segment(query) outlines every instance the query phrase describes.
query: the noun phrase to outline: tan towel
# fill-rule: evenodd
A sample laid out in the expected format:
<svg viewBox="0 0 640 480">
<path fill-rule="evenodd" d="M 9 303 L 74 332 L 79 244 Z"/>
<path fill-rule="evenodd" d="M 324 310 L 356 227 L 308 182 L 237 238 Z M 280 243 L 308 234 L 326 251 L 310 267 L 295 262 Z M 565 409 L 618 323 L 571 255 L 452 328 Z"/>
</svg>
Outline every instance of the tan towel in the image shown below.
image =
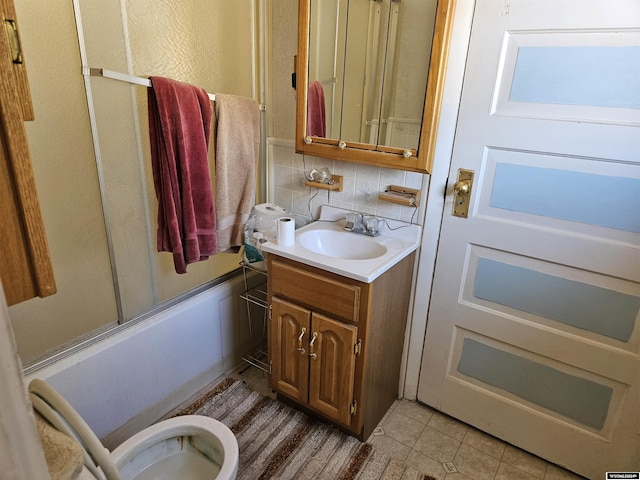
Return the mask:
<svg viewBox="0 0 640 480">
<path fill-rule="evenodd" d="M 55 428 L 37 412 L 34 411 L 38 432 L 40 436 L 48 467 L 50 476 L 52 480 L 68 480 L 75 479 L 80 473 L 84 465 L 84 458 L 82 448 L 78 442 Z"/>
<path fill-rule="evenodd" d="M 260 141 L 260 113 L 258 104 L 254 99 L 224 94 L 216 94 L 215 109 L 216 128 L 215 133 L 216 156 L 215 163 L 216 191 L 215 200 L 218 249 L 222 251 L 242 245 L 245 224 L 255 203 L 256 175 Z"/>
</svg>

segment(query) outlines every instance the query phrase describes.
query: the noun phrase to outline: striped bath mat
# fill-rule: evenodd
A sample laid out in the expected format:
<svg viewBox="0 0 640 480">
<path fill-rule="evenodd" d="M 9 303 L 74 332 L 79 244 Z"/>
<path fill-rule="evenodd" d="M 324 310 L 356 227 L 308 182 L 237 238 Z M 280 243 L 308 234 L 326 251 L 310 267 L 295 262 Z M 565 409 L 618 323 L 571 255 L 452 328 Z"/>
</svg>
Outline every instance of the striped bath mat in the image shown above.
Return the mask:
<svg viewBox="0 0 640 480">
<path fill-rule="evenodd" d="M 237 438 L 240 453 L 237 479 L 256 480 L 278 479 L 371 480 L 435 480 L 423 474 L 364 443 L 341 432 L 336 428 L 320 422 L 289 406 L 253 391 L 243 381 L 228 377 L 211 390 L 177 413 L 177 415 L 199 414 L 215 418 L 229 427 Z"/>
</svg>

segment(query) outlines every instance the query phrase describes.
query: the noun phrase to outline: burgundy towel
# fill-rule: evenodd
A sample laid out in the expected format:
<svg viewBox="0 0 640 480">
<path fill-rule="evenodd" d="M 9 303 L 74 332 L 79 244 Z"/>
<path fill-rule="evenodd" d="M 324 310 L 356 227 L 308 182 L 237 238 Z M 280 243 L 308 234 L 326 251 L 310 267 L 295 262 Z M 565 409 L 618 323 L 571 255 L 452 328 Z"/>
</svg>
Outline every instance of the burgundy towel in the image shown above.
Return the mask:
<svg viewBox="0 0 640 480">
<path fill-rule="evenodd" d="M 148 109 L 152 168 L 158 207 L 157 250 L 173 253 L 174 265 L 177 273 L 186 273 L 188 264 L 203 260 L 217 253 L 215 213 L 208 158 L 208 148 L 213 107 L 206 91 L 188 84 L 161 77 L 151 77 L 152 87 L 148 89 Z"/>
<path fill-rule="evenodd" d="M 323 88 L 321 82 L 318 81 L 314 81 L 309 84 L 308 94 L 307 129 L 307 135 L 311 136 L 326 137 L 326 124 L 325 101 Z"/>
</svg>

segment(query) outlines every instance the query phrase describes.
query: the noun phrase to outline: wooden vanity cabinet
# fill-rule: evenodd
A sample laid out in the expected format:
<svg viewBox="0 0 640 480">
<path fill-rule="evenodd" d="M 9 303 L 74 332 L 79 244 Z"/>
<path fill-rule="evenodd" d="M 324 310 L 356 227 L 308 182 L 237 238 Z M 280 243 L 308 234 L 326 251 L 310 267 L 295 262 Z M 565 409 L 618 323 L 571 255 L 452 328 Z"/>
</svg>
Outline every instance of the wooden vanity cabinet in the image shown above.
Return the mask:
<svg viewBox="0 0 640 480">
<path fill-rule="evenodd" d="M 290 302 L 275 297 L 271 305 L 274 338 L 280 339 L 274 351 L 275 367 L 271 372 L 277 380 L 275 388 L 281 393 L 302 404 L 307 404 L 311 408 L 329 418 L 345 425 L 350 424 L 355 370 L 355 361 L 354 346 L 357 342 L 358 328 L 314 312 Z M 315 334 L 314 345 L 310 343 Z"/>
<path fill-rule="evenodd" d="M 270 385 L 283 400 L 287 400 L 308 411 L 333 422 L 360 439 L 366 440 L 398 395 L 400 369 L 414 260 L 413 253 L 371 283 L 360 282 L 272 254 L 268 258 L 269 322 L 269 353 L 271 366 Z"/>
</svg>

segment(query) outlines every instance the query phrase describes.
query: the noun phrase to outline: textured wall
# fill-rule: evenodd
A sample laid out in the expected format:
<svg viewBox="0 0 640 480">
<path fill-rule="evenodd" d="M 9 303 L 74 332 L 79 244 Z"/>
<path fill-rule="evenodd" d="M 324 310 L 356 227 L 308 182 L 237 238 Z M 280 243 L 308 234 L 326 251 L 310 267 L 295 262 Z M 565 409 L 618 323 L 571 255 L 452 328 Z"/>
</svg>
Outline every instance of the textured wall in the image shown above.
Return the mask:
<svg viewBox="0 0 640 480">
<path fill-rule="evenodd" d="M 271 201 L 294 213 L 307 217 L 317 216 L 319 206 L 323 204 L 409 222 L 420 223 L 420 218 L 415 208 L 378 200 L 378 194 L 384 191 L 390 185 L 397 185 L 420 189 L 424 175 L 418 173 L 395 170 L 329 159 L 307 156 L 295 153 L 292 140 L 288 141 L 271 139 L 268 149 L 273 180 L 270 185 Z M 343 176 L 343 192 L 329 192 L 304 185 L 304 173 L 325 167 L 329 168 L 332 173 Z"/>
<path fill-rule="evenodd" d="M 139 76 L 159 75 L 200 86 L 211 93 L 224 93 L 252 97 L 254 88 L 253 27 L 253 1 L 219 0 L 215 2 L 196 0 L 176 2 L 170 0 L 156 1 L 124 1 L 126 16 L 125 23 L 129 41 L 132 70 Z M 237 268 L 240 258 L 236 255 L 221 253 L 206 261 L 189 265 L 187 275 L 176 275 L 171 255 L 152 253 L 153 269 L 159 302 L 166 300 Z M 148 142 L 147 101 L 145 89 L 135 88 L 139 120 L 140 140 L 144 173 L 152 234 L 155 238 L 157 203 L 154 190 Z M 139 273 L 129 270 L 123 278 L 129 285 L 127 292 L 139 293 Z M 126 251 L 136 251 L 137 246 L 127 242 Z M 133 310 L 133 314 L 143 310 L 145 305 Z M 213 159 L 210 166 L 214 171 Z"/>
</svg>

